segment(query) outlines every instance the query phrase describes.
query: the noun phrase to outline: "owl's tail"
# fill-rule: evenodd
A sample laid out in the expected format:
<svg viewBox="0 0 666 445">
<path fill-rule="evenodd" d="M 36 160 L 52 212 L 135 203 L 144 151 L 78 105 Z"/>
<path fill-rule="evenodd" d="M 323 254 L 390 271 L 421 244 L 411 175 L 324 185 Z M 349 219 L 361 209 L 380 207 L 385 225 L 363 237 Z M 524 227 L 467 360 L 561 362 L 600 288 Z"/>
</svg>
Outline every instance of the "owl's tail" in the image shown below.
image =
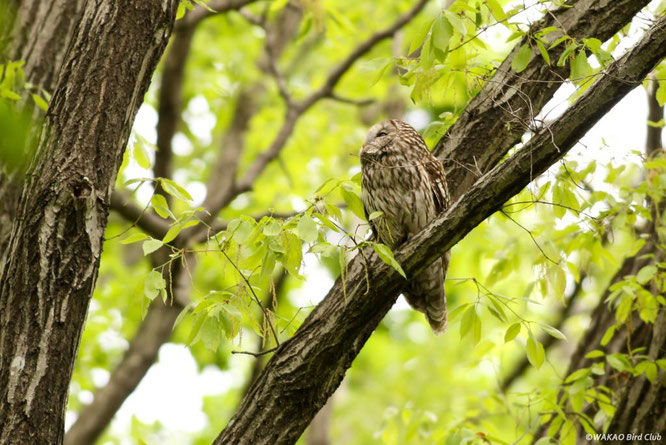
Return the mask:
<svg viewBox="0 0 666 445">
<path fill-rule="evenodd" d="M 447 318 L 446 297 L 444 285 L 444 280 L 446 272 L 448 268 L 450 253 L 448 252 L 418 275 L 412 279 L 404 294 L 411 306 L 425 314 L 428 321 L 433 332 L 437 335 L 445 332 L 447 327 Z"/>
</svg>

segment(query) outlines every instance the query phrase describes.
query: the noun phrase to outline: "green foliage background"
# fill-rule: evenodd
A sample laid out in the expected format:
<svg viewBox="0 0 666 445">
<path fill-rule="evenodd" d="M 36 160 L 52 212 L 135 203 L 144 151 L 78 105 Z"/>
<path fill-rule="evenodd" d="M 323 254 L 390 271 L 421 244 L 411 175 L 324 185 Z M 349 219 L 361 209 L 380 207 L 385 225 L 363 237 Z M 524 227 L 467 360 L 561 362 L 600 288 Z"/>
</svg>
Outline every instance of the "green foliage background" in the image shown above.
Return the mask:
<svg viewBox="0 0 666 445">
<path fill-rule="evenodd" d="M 595 421 L 602 423 L 613 415 L 611 395 L 593 386 L 589 373 L 626 372 L 654 377 L 659 364 L 632 357 L 597 357 L 600 365 L 571 378 L 559 406 L 556 400 L 565 375 L 568 358 L 587 325 L 590 311 L 624 257 L 635 254 L 646 241 L 638 228 L 651 218 L 647 200 L 659 200 L 665 188 L 663 159 L 645 164 L 640 140 L 622 163 L 595 163 L 594 152 L 605 147 L 588 147 L 589 156 L 567 158 L 509 202 L 503 211 L 484 222 L 455 247 L 446 285 L 450 318 L 449 332 L 434 338 L 420 314 L 403 306 L 392 311 L 367 343 L 333 400 L 331 439 L 337 444 L 528 443 L 531 430 L 552 415 L 560 418 L 562 444 L 574 440 L 569 428 L 576 419 L 563 413 L 594 403 Z M 555 2 L 540 1 L 519 16 L 523 3 L 500 0 L 457 0 L 447 11 L 435 0 L 394 38 L 381 42 L 349 70 L 335 90 L 338 97 L 371 101 L 363 106 L 324 98 L 300 118 L 278 161 L 270 163 L 250 192 L 241 194 L 218 215 L 228 226 L 211 241 L 195 246 L 197 265 L 192 271 L 191 304 L 180 319 L 171 342 L 187 345 L 198 366 L 226 369 L 251 360 L 232 360 L 231 351 L 253 349 L 258 334 L 273 342 L 251 293 L 268 294 L 284 268 L 287 272 L 273 321 L 283 340 L 291 335 L 309 311 L 294 294 L 306 295 L 315 304 L 329 288 L 307 278 L 314 268 L 324 268 L 333 280 L 368 231 L 358 207 L 358 150 L 368 126 L 386 117 L 391 104 L 406 113 L 421 112 L 431 124 L 421 130 L 430 147 L 434 145 L 526 30 L 525 22 Z M 129 191 L 140 185 L 132 200 L 166 218 L 179 231 L 198 220 L 194 211 L 203 198 L 203 186 L 215 172 L 219 149 L 239 102 L 249 96 L 259 110 L 250 119 L 239 169 L 240 176 L 274 138 L 285 117 L 285 106 L 274 80 L 259 68 L 266 32 L 235 11 L 207 19 L 197 29 L 185 69 L 182 121 L 176 138 L 171 205 L 152 195 L 153 182 L 136 179 L 150 178 L 155 139 L 151 121 L 156 114 L 161 72 L 157 73 L 144 104 L 116 186 Z M 151 299 L 165 295 L 164 282 L 144 255 L 162 246 L 163 240 L 151 240 L 118 216 L 112 213 L 97 286 L 81 344 L 69 401 L 70 412 L 84 409 L 83 403 L 95 389 L 94 375 L 113 370 L 139 326 Z M 412 5 L 412 1 L 301 0 L 305 12 L 298 29 L 278 62 L 294 99 L 302 99 L 322 85 L 330 69 L 368 35 L 388 25 Z M 200 432 L 170 437 L 169 425 L 145 425 L 135 418 L 127 431 L 118 426 L 105 433 L 102 443 L 170 443 L 210 443 L 235 410 L 245 382 L 236 381 L 230 390 L 205 398 L 202 407 L 210 423 Z M 635 310 L 644 321 L 653 322 L 664 297 L 645 291 L 651 283 L 663 287 L 664 264 L 626 278 L 612 295 L 618 326 Z M 571 62 L 571 77 L 580 92 L 590 84 L 589 77 L 610 61 L 610 53 L 625 37 L 625 31 L 609 42 L 561 40 L 568 48 L 563 59 L 550 61 L 539 34 L 532 41 L 549 64 Z M 258 2 L 246 8 L 254 16 L 278 17 L 287 1 Z M 501 381 L 526 355 L 532 366 L 513 385 L 502 390 Z M 522 72 L 530 57 L 528 46 L 514 59 L 513 71 Z M 558 316 L 574 295 L 577 310 L 560 325 Z M 541 344 L 548 335 L 566 339 L 546 351 Z M 12 78 L 2 86 L 0 97 L 13 101 Z M 174 249 L 172 261 L 180 261 L 184 252 Z M 290 216 L 254 218 L 274 212 Z M 666 85 L 662 83 L 659 100 L 666 99 Z"/>
</svg>

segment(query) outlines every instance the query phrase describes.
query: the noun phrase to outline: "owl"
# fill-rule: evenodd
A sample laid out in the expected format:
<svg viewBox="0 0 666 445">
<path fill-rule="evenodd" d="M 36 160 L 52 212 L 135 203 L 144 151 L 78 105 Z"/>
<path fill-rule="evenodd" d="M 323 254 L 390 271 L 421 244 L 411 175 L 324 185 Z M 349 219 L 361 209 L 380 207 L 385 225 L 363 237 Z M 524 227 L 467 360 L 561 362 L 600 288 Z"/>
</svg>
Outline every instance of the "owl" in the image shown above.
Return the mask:
<svg viewBox="0 0 666 445">
<path fill-rule="evenodd" d="M 407 123 L 397 120 L 387 120 L 373 126 L 368 132 L 360 152 L 362 172 L 362 201 L 367 215 L 379 211 L 383 214 L 369 222 L 377 240 L 394 249 L 415 235 L 449 205 L 449 197 L 442 164 L 431 154 L 419 133 Z M 424 313 L 434 333 L 443 333 L 447 325 L 447 316 L 444 280 L 449 261 L 449 251 L 417 276 L 411 277 L 402 294 L 413 308 Z"/>
</svg>

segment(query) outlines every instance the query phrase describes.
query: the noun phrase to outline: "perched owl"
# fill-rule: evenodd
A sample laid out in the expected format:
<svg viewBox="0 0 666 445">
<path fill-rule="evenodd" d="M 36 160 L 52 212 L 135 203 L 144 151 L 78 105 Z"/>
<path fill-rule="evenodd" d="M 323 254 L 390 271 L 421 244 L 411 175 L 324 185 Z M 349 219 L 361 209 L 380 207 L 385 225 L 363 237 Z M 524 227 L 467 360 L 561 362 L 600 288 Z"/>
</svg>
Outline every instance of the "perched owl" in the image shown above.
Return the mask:
<svg viewBox="0 0 666 445">
<path fill-rule="evenodd" d="M 362 171 L 362 200 L 367 215 L 380 210 L 384 215 L 369 222 L 378 240 L 394 249 L 420 231 L 443 210 L 449 205 L 449 198 L 442 164 L 431 154 L 418 132 L 407 123 L 397 120 L 387 120 L 373 126 L 369 131 L 360 152 Z M 445 332 L 447 322 L 446 299 L 444 285 L 444 279 L 449 260 L 448 252 L 417 276 L 410 278 L 409 283 L 403 293 L 410 305 L 425 314 L 434 333 Z"/>
</svg>

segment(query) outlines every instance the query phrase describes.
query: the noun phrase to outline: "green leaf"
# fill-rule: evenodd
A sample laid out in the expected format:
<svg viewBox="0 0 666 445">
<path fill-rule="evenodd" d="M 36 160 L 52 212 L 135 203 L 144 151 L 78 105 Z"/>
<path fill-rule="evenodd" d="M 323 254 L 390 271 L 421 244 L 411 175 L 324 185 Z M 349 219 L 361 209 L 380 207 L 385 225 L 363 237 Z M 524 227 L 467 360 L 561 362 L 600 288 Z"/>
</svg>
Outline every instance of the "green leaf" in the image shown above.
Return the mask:
<svg viewBox="0 0 666 445">
<path fill-rule="evenodd" d="M 593 350 L 585 355 L 585 358 L 591 359 L 596 358 L 602 357 L 605 355 L 603 351 L 597 350 Z"/>
<path fill-rule="evenodd" d="M 504 338 L 505 343 L 507 343 L 517 337 L 521 330 L 521 323 L 514 323 L 507 329 Z"/>
<path fill-rule="evenodd" d="M 442 51 L 447 52 L 450 40 L 453 34 L 453 28 L 446 16 L 442 15 L 434 22 L 432 30 L 432 43 L 434 47 Z"/>
<path fill-rule="evenodd" d="M 471 304 L 465 312 L 461 321 L 460 328 L 460 339 L 464 338 L 470 331 L 473 328 L 475 319 L 478 317 L 475 306 Z"/>
<path fill-rule="evenodd" d="M 589 368 L 583 368 L 577 370 L 570 375 L 566 378 L 565 383 L 569 383 L 574 381 L 588 377 L 591 373 L 591 369 Z"/>
<path fill-rule="evenodd" d="M 530 59 L 531 54 L 531 50 L 528 44 L 525 44 L 520 47 L 518 51 L 513 58 L 511 66 L 513 70 L 519 73 L 523 71 L 528 66 Z"/>
<path fill-rule="evenodd" d="M 507 17 L 504 11 L 501 6 L 497 0 L 486 0 L 486 4 L 494 18 L 499 22 L 505 20 Z"/>
<path fill-rule="evenodd" d="M 147 298 L 151 300 L 158 296 L 161 291 L 166 289 L 166 282 L 161 273 L 155 270 L 151 270 L 149 274 L 146 277 L 144 283 L 144 292 Z"/>
<path fill-rule="evenodd" d="M 171 215 L 167 202 L 163 195 L 159 194 L 154 194 L 151 199 L 151 203 L 153 208 L 158 215 L 164 219 L 168 219 Z"/>
<path fill-rule="evenodd" d="M 273 219 L 272 219 L 264 226 L 263 230 L 263 234 L 267 236 L 275 236 L 279 234 L 281 230 L 281 226 L 279 222 Z"/>
<path fill-rule="evenodd" d="M 604 334 L 600 342 L 601 346 L 606 346 L 612 338 L 614 334 L 616 329 L 616 325 L 612 325 L 614 326 L 609 327 Z"/>
<path fill-rule="evenodd" d="M 632 372 L 633 368 L 628 358 L 623 354 L 617 353 L 615 354 L 607 355 L 606 359 L 610 366 L 622 372 Z"/>
<path fill-rule="evenodd" d="M 133 152 L 134 158 L 138 165 L 143 168 L 146 169 L 150 168 L 150 160 L 148 154 L 146 153 L 144 144 L 145 140 L 140 136 L 138 134 L 136 140 L 133 146 Z"/>
<path fill-rule="evenodd" d="M 289 2 L 289 0 L 273 0 L 273 1 L 270 6 L 269 10 L 272 12 L 278 11 L 284 8 Z"/>
<path fill-rule="evenodd" d="M 424 41 L 434 22 L 434 20 L 428 23 L 421 26 L 417 28 L 416 34 L 412 40 L 409 49 L 408 54 L 410 55 L 416 50 L 424 44 Z"/>
<path fill-rule="evenodd" d="M 463 20 L 460 15 L 453 12 L 449 10 L 445 10 L 444 13 L 449 22 L 455 30 L 459 32 L 464 37 L 467 33 L 467 29 L 465 24 Z"/>
<path fill-rule="evenodd" d="M 165 192 L 179 199 L 187 201 L 191 201 L 192 199 L 191 195 L 182 187 L 171 180 L 166 178 L 160 178 L 161 184 Z"/>
<path fill-rule="evenodd" d="M 36 94 L 32 94 L 32 97 L 36 105 L 41 109 L 45 111 L 47 111 L 48 108 L 48 104 L 40 95 Z"/>
<path fill-rule="evenodd" d="M 545 351 L 543 345 L 539 341 L 535 339 L 533 335 L 530 330 L 526 346 L 527 354 L 528 361 L 537 369 L 539 370 L 545 359 Z"/>
<path fill-rule="evenodd" d="M 465 303 L 458 306 L 452 311 L 449 314 L 448 318 L 449 322 L 451 322 L 457 318 L 462 312 L 465 309 L 470 305 L 469 303 Z"/>
<path fill-rule="evenodd" d="M 551 66 L 551 62 L 550 57 L 547 50 L 543 44 L 540 40 L 536 40 L 536 42 L 538 49 L 540 53 L 547 65 Z"/>
<path fill-rule="evenodd" d="M 551 336 L 558 339 L 566 340 L 566 336 L 559 330 L 554 327 L 551 326 L 546 324 L 540 324 L 541 328 L 547 333 Z"/>
<path fill-rule="evenodd" d="M 232 236 L 233 240 L 240 244 L 242 244 L 248 239 L 251 234 L 253 230 L 253 225 L 249 221 L 245 220 L 241 220 L 234 232 Z"/>
<path fill-rule="evenodd" d="M 300 278 L 299 272 L 302 260 L 302 247 L 300 238 L 289 231 L 284 232 L 286 252 L 285 257 L 281 260 L 289 273 L 293 276 Z"/>
<path fill-rule="evenodd" d="M 365 220 L 365 214 L 363 204 L 361 198 L 355 193 L 348 188 L 350 187 L 343 186 L 341 189 L 342 196 L 349 209 L 360 219 Z"/>
<path fill-rule="evenodd" d="M 189 336 L 186 342 L 189 346 L 198 341 L 200 331 L 207 317 L 206 313 L 200 313 L 193 315 L 193 321 Z"/>
<path fill-rule="evenodd" d="M 304 241 L 310 243 L 315 242 L 318 238 L 318 226 L 309 214 L 304 214 L 300 219 L 297 226 L 297 232 L 299 237 Z"/>
<path fill-rule="evenodd" d="M 580 50 L 576 56 L 571 64 L 570 69 L 570 80 L 582 80 L 586 77 L 593 71 L 591 67 L 588 62 L 586 53 L 584 50 Z"/>
<path fill-rule="evenodd" d="M 379 243 L 372 243 L 373 248 L 382 261 L 392 267 L 406 279 L 405 273 L 401 266 L 394 257 L 393 253 L 389 247 L 383 244 Z"/>
<path fill-rule="evenodd" d="M 572 42 L 567 47 L 561 55 L 559 59 L 558 58 L 557 66 L 564 66 L 569 56 L 577 49 L 578 45 L 574 42 Z M 554 48 L 552 44 L 550 48 Z"/>
<path fill-rule="evenodd" d="M 136 233 L 129 236 L 121 241 L 121 244 L 128 244 L 144 240 L 150 237 L 142 233 Z"/>
<path fill-rule="evenodd" d="M 384 213 L 380 211 L 374 211 L 376 212 L 372 212 L 368 217 L 368 221 L 371 221 L 380 217 L 384 215 Z"/>
<path fill-rule="evenodd" d="M 654 278 L 657 272 L 657 267 L 653 265 L 649 265 L 641 268 L 636 276 L 636 280 L 637 280 L 639 284 L 644 285 L 646 284 Z"/>
<path fill-rule="evenodd" d="M 177 224 L 173 226 L 169 228 L 169 229 L 162 240 L 163 243 L 168 243 L 176 238 L 182 229 L 182 225 Z"/>
<path fill-rule="evenodd" d="M 144 254 L 144 256 L 149 254 L 155 251 L 161 247 L 162 247 L 163 243 L 161 240 L 151 238 L 143 242 L 142 246 Z"/>
</svg>

